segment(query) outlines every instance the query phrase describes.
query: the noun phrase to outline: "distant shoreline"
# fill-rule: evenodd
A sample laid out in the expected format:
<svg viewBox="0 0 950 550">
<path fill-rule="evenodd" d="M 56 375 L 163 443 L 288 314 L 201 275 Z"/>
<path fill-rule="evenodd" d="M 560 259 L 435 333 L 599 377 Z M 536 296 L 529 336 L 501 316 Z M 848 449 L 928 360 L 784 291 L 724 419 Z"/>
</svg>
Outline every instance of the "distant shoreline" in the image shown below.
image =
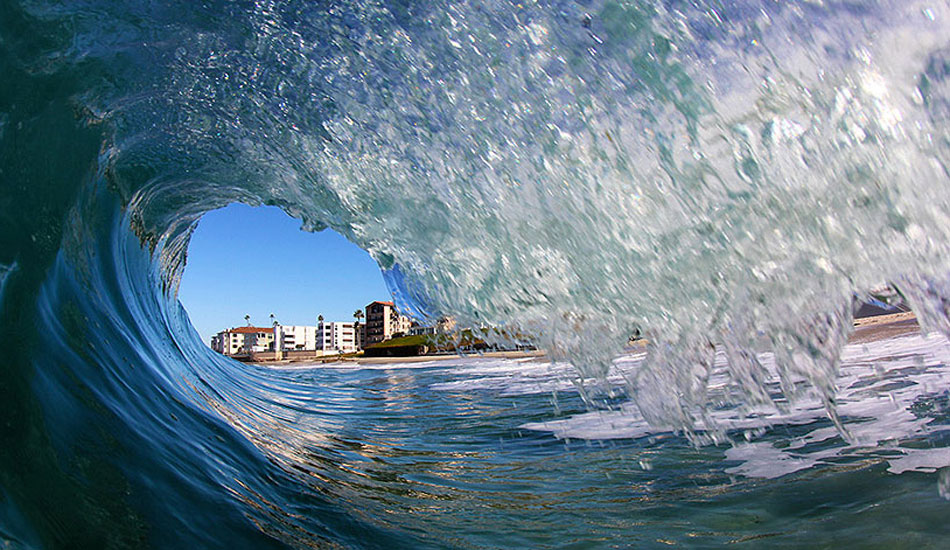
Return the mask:
<svg viewBox="0 0 950 550">
<path fill-rule="evenodd" d="M 345 363 L 354 363 L 360 365 L 398 364 L 427 362 L 450 360 L 472 357 L 481 358 L 526 359 L 539 359 L 545 357 L 545 352 L 537 350 L 530 351 L 498 351 L 464 354 L 449 354 L 395 357 L 391 356 L 379 357 L 347 357 L 331 356 L 294 360 L 245 362 L 245 364 L 260 366 L 280 366 L 334 364 Z"/>
<path fill-rule="evenodd" d="M 354 363 L 358 365 L 371 365 L 417 363 L 460 359 L 465 357 L 515 359 L 543 359 L 547 356 L 544 351 L 534 350 L 532 351 L 498 351 L 478 353 L 412 356 L 398 357 L 348 357 L 326 356 L 322 358 L 310 359 L 251 362 L 246 364 L 262 366 L 313 365 L 336 363 Z M 849 339 L 849 344 L 856 344 L 872 342 L 906 334 L 914 333 L 920 330 L 916 317 L 912 312 L 902 312 L 863 318 L 855 321 L 854 330 Z M 645 348 L 645 340 L 639 340 L 627 349 Z"/>
<path fill-rule="evenodd" d="M 372 364 L 405 363 L 458 359 L 466 357 L 491 358 L 517 359 L 528 358 L 542 358 L 546 355 L 543 351 L 537 350 L 530 351 L 499 351 L 464 354 L 466 355 L 457 354 L 435 355 L 396 357 L 358 357 L 344 360 L 348 362 L 355 362 L 359 364 Z"/>
</svg>

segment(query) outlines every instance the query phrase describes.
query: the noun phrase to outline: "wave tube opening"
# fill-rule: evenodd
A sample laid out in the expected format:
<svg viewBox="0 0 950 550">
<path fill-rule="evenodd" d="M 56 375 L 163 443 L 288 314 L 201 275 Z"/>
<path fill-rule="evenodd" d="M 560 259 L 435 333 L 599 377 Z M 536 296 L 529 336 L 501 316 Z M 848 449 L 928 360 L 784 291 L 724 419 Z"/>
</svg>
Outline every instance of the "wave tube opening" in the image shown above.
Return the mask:
<svg viewBox="0 0 950 550">
<path fill-rule="evenodd" d="M 192 322 L 206 344 L 220 331 L 249 323 L 258 326 L 270 326 L 274 321 L 284 325 L 315 325 L 319 317 L 331 322 L 354 322 L 353 311 L 375 300 L 392 300 L 378 266 L 366 253 L 331 230 L 314 233 L 300 231 L 299 223 L 274 207 L 251 208 L 237 203 L 203 215 L 190 239 L 187 265 L 179 284 L 178 298 L 187 311 Z"/>
</svg>

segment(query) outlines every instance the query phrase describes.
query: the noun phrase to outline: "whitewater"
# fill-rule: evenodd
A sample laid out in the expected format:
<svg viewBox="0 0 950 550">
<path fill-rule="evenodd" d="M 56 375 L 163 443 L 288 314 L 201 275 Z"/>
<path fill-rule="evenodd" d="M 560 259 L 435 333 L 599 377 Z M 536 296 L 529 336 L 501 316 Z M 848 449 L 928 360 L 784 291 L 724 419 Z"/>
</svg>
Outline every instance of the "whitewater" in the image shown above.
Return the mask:
<svg viewBox="0 0 950 550">
<path fill-rule="evenodd" d="M 0 5 L 0 439 L 0 548 L 303 548 L 570 548 L 749 545 L 940 548 L 947 535 L 950 294 L 950 2 L 909 0 L 667 0 L 512 2 L 77 1 L 1 0 Z M 276 205 L 314 231 L 330 228 L 371 253 L 401 310 L 425 321 L 451 314 L 461 326 L 503 326 L 508 334 L 533 335 L 547 361 L 502 361 L 475 357 L 441 363 L 280 368 L 238 366 L 201 343 L 176 295 L 191 235 L 204 213 L 234 202 Z M 897 288 L 922 325 L 920 332 L 851 344 L 854 303 L 885 282 Z M 646 348 L 625 348 L 632 334 L 646 336 Z"/>
</svg>

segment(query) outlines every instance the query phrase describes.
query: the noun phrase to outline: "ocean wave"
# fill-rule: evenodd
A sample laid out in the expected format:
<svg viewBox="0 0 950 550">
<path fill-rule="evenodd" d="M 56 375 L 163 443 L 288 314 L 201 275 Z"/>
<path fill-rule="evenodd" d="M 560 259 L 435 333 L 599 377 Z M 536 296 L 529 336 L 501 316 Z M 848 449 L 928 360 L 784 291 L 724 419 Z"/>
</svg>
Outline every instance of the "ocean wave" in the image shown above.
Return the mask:
<svg viewBox="0 0 950 550">
<path fill-rule="evenodd" d="M 609 386 L 612 361 L 636 330 L 649 336 L 649 355 L 621 385 L 647 421 L 693 434 L 705 417 L 715 357 L 726 357 L 725 385 L 755 407 L 776 405 L 758 351 L 772 352 L 785 398 L 802 378 L 843 434 L 834 398 L 842 351 L 851 330 L 851 299 L 886 281 L 899 286 L 927 328 L 948 334 L 949 166 L 947 2 L 745 1 L 320 3 L 292 2 L 7 2 L 0 6 L 0 177 L 4 181 L 0 221 L 0 330 L 9 337 L 0 393 L 0 541 L 27 546 L 229 546 L 234 545 L 453 546 L 452 540 L 433 538 L 404 517 L 386 520 L 388 500 L 359 481 L 369 475 L 372 440 L 338 435 L 357 411 L 269 371 L 240 371 L 202 347 L 175 295 L 191 232 L 203 213 L 233 202 L 277 205 L 312 229 L 332 228 L 369 252 L 384 271 L 400 307 L 422 316 L 453 315 L 461 325 L 504 324 L 535 335 L 554 361 L 569 362 L 587 406 L 597 406 L 597 385 Z M 295 407 L 315 413 L 305 423 Z"/>
</svg>

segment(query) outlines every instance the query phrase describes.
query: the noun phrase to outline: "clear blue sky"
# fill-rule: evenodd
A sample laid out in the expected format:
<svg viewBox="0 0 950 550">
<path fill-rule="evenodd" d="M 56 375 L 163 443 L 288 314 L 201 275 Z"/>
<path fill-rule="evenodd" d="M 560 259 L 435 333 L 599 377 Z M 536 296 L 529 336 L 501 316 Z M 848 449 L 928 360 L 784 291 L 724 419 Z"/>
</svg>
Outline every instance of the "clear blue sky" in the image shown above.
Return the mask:
<svg viewBox="0 0 950 550">
<path fill-rule="evenodd" d="M 284 325 L 314 325 L 318 315 L 322 314 L 326 321 L 353 321 L 353 312 L 373 301 L 391 299 L 378 266 L 367 253 L 331 230 L 311 234 L 300 230 L 300 222 L 275 207 L 251 207 L 241 204 L 233 204 L 228 207 L 207 213 L 201 220 L 191 240 L 186 268 L 180 286 L 179 298 L 204 342 L 208 344 L 212 335 L 223 329 L 245 324 L 244 315 L 249 314 L 253 325 L 269 326 L 271 312 Z"/>
</svg>

